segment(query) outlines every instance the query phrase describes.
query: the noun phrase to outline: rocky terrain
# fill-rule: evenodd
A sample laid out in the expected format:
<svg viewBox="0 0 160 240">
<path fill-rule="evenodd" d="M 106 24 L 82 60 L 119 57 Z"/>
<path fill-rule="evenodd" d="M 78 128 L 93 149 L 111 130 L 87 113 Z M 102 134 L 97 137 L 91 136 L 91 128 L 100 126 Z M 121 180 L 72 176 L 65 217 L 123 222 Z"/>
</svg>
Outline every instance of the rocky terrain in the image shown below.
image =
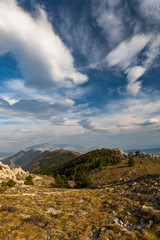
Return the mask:
<svg viewBox="0 0 160 240">
<path fill-rule="evenodd" d="M 11 170 L 9 166 L 4 164 L 1 161 L 0 163 L 0 182 L 4 181 L 2 180 L 6 180 L 13 179 L 15 181 L 19 181 L 24 180 L 27 175 L 29 175 L 29 172 L 25 172 L 21 167 L 12 169 Z"/>
<path fill-rule="evenodd" d="M 12 170 L 2 164 L 0 175 L 3 171 L 9 178 L 3 179 L 2 189 L 4 184 L 11 177 L 15 179 L 16 183 L 13 187 L 8 187 L 4 192 L 0 194 L 0 239 L 9 240 L 59 240 L 57 239 L 68 240 L 72 239 L 84 240 L 156 240 L 160 239 L 160 160 L 154 157 L 152 158 L 134 156 L 134 165 L 129 167 L 127 156 L 122 152 L 116 150 L 110 153 L 117 157 L 121 155 L 121 161 L 115 164 L 114 162 L 100 168 L 93 169 L 88 173 L 92 181 L 92 188 L 77 189 L 72 187 L 67 189 L 53 188 L 50 183 L 54 182 L 53 176 L 38 175 L 32 174 L 34 185 L 28 185 L 24 184 L 24 180 L 29 173 L 26 173 L 21 169 L 23 181 L 21 179 L 21 184 L 18 184 L 17 173 L 18 170 Z M 74 180 L 70 180 L 70 186 L 74 186 Z"/>
<path fill-rule="evenodd" d="M 33 149 L 26 151 L 21 151 L 9 157 L 7 157 L 3 159 L 2 158 L 3 163 L 9 165 L 11 169 L 12 168 L 19 167 L 25 168 L 25 166 L 29 164 L 32 161 L 42 154 L 42 151 Z"/>
</svg>

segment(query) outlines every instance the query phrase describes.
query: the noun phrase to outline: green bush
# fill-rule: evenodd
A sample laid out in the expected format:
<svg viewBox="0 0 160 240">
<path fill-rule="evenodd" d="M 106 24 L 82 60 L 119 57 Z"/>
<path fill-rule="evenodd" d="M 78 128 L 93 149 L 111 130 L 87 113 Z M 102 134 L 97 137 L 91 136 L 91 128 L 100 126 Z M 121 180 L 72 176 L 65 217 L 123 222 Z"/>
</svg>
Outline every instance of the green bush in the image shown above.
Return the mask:
<svg viewBox="0 0 160 240">
<path fill-rule="evenodd" d="M 69 188 L 70 186 L 68 182 L 68 180 L 66 176 L 64 175 L 60 176 L 62 175 L 58 174 L 57 175 L 55 178 L 55 183 L 51 183 L 51 187 L 60 188 Z"/>
<path fill-rule="evenodd" d="M 6 187 L 0 187 L 0 194 L 2 194 L 8 189 Z"/>
<path fill-rule="evenodd" d="M 2 187 L 5 187 L 7 185 L 5 181 L 2 181 L 1 184 Z"/>
<path fill-rule="evenodd" d="M 7 183 L 6 181 L 6 185 L 9 187 L 12 187 L 16 185 L 16 182 L 12 179 L 10 179 L 10 181 L 9 179 Z"/>
<path fill-rule="evenodd" d="M 135 162 L 133 158 L 131 156 L 128 161 L 128 166 L 130 167 L 134 166 Z"/>
<path fill-rule="evenodd" d="M 33 179 L 31 175 L 30 175 L 26 177 L 24 183 L 26 185 L 34 186 L 34 183 L 32 179 Z"/>
<path fill-rule="evenodd" d="M 82 171 L 84 172 L 78 172 L 75 177 L 75 183 L 77 188 L 82 188 L 90 186 L 92 182 L 91 181 L 87 174 L 85 173 L 87 172 Z"/>
</svg>

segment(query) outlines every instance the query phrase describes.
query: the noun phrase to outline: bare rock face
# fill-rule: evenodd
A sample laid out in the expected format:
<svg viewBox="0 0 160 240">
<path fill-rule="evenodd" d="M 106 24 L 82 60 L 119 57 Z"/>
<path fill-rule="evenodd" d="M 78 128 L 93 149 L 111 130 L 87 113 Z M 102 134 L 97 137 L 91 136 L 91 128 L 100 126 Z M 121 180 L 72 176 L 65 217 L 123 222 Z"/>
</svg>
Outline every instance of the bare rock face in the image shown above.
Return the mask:
<svg viewBox="0 0 160 240">
<path fill-rule="evenodd" d="M 126 155 L 125 152 L 119 148 L 114 149 L 112 150 L 113 152 L 113 156 L 121 159 L 125 159 L 127 157 L 127 153 Z"/>
<path fill-rule="evenodd" d="M 26 176 L 30 175 L 29 174 L 29 173 L 24 171 L 21 167 L 12 169 L 12 171 L 8 165 L 2 164 L 2 162 L 0 162 L 0 182 L 4 181 L 3 180 L 12 179 L 15 180 L 13 181 L 24 180 Z"/>
</svg>

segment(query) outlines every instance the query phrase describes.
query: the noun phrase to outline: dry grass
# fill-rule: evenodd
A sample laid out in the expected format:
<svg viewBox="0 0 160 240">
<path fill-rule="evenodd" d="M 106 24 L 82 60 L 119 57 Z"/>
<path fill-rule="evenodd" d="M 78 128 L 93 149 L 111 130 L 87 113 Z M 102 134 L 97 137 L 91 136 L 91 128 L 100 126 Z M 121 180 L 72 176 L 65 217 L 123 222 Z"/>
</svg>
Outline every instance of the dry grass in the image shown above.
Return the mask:
<svg viewBox="0 0 160 240">
<path fill-rule="evenodd" d="M 5 240 L 68 240 L 94 240 L 135 240 L 139 239 L 146 240 L 155 240 L 160 239 L 160 227 L 159 218 L 160 194 L 159 190 L 160 186 L 160 177 L 155 175 L 144 177 L 136 181 L 129 181 L 132 179 L 136 179 L 147 173 L 158 173 L 160 167 L 157 161 L 151 163 L 150 160 L 136 160 L 135 166 L 128 168 L 125 161 L 117 165 L 108 166 L 100 172 L 92 172 L 92 176 L 93 180 L 98 182 L 98 186 L 102 186 L 109 185 L 105 188 L 93 189 L 56 189 L 50 188 L 50 183 L 54 181 L 51 177 L 43 176 L 39 179 L 34 178 L 35 186 L 19 186 L 18 184 L 13 188 L 9 188 L 5 193 L 0 195 L 0 239 Z M 145 164 L 139 161 L 146 161 Z M 146 208 L 142 207 L 144 204 Z M 117 180 L 117 183 L 113 183 Z"/>
</svg>

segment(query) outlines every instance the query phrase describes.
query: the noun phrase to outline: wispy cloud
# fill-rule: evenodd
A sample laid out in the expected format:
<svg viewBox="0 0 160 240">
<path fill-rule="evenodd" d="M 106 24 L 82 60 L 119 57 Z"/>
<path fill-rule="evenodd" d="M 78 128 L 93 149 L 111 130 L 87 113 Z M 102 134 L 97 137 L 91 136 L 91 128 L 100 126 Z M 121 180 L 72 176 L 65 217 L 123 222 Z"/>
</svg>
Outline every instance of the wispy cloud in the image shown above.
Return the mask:
<svg viewBox="0 0 160 240">
<path fill-rule="evenodd" d="M 74 66 L 74 60 L 69 50 L 65 45 L 60 38 L 55 32 L 52 26 L 47 18 L 46 12 L 41 8 L 38 9 L 36 16 L 32 16 L 28 13 L 18 6 L 16 0 L 3 1 L 1 0 L 0 3 L 0 36 L 1 34 L 0 43 L 0 55 L 3 55 L 9 51 L 13 53 L 18 63 L 20 69 L 24 78 L 26 86 L 29 86 L 41 89 L 47 88 L 54 84 L 64 85 L 68 78 L 68 81 L 72 81 L 76 84 L 81 84 L 87 81 L 87 76 L 77 71 Z"/>
</svg>

